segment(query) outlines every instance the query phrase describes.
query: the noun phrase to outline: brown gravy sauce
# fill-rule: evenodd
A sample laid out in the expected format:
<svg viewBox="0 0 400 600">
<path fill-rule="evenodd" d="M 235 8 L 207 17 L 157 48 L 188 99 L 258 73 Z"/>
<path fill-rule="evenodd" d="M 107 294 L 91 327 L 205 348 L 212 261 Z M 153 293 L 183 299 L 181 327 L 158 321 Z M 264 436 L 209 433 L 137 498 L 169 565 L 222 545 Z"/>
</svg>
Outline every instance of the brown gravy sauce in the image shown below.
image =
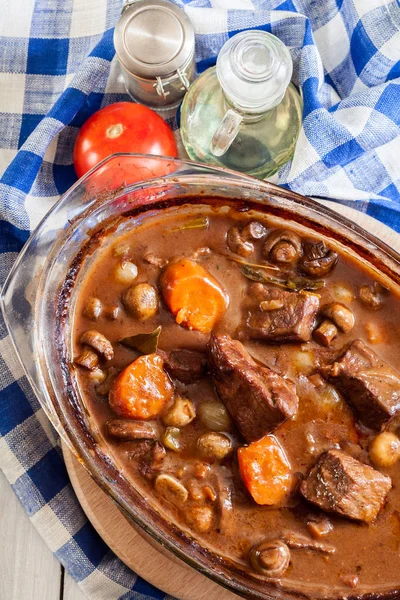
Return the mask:
<svg viewBox="0 0 400 600">
<path fill-rule="evenodd" d="M 79 339 L 84 330 L 96 328 L 113 343 L 115 354 L 111 364 L 120 371 L 139 355 L 117 343 L 122 338 L 139 333 L 149 332 L 162 325 L 159 347 L 166 351 L 179 347 L 203 351 L 209 336 L 177 326 L 173 316 L 161 302 L 159 314 L 142 323 L 122 309 L 121 296 L 126 286 L 115 282 L 112 274 L 118 260 L 113 253 L 116 245 L 129 245 L 129 259 L 139 267 L 138 281 L 157 285 L 160 269 L 144 263 L 143 256 L 149 252 L 160 258 L 170 259 L 175 256 L 189 256 L 198 248 L 209 247 L 212 252 L 202 263 L 227 291 L 230 299 L 229 308 L 214 331 L 235 337 L 242 320 L 244 300 L 249 281 L 241 275 L 240 265 L 227 257 L 226 232 L 235 222 L 245 223 L 255 216 L 231 211 L 223 213 L 191 206 L 188 211 L 172 209 L 156 213 L 134 226 L 133 217 L 128 231 L 108 241 L 95 251 L 89 265 L 79 277 L 74 296 L 75 301 L 73 322 L 74 356 L 80 352 Z M 305 474 L 321 452 L 321 441 L 317 434 L 325 424 L 337 426 L 338 431 L 348 431 L 347 442 L 360 445 L 360 454 L 368 461 L 367 447 L 373 433 L 356 425 L 350 408 L 341 398 L 333 393 L 321 397 L 306 378 L 321 364 L 331 362 L 341 348 L 354 339 L 361 339 L 393 367 L 400 370 L 400 324 L 398 320 L 400 299 L 393 290 L 386 298 L 382 310 L 372 312 L 357 299 L 357 291 L 360 286 L 378 280 L 376 276 L 349 256 L 340 253 L 338 264 L 327 278 L 325 288 L 319 291 L 322 304 L 329 301 L 343 301 L 343 290 L 347 291 L 346 302 L 354 313 L 356 322 L 352 332 L 340 334 L 327 349 L 317 343 L 269 345 L 259 341 L 244 341 L 246 348 L 255 359 L 295 382 L 300 401 L 300 409 L 296 418 L 282 426 L 276 434 L 284 448 L 298 478 Z M 334 529 L 323 540 L 336 547 L 335 553 L 330 555 L 305 549 L 291 550 L 291 565 L 281 582 L 284 587 L 301 590 L 314 597 L 356 596 L 362 593 L 382 591 L 400 586 L 400 465 L 380 470 L 392 479 L 393 487 L 383 508 L 374 522 L 368 526 L 329 514 Z M 245 565 L 250 547 L 266 538 L 278 537 L 282 531 L 288 530 L 307 535 L 306 521 L 309 515 L 320 515 L 320 511 L 294 493 L 282 507 L 259 507 L 247 493 L 240 479 L 234 452 L 232 459 L 211 465 L 210 478 L 218 477 L 232 489 L 232 509 L 222 511 L 210 533 L 193 534 L 206 546 Z M 105 400 L 96 394 L 95 385 L 84 370 L 76 370 L 83 399 L 93 422 L 123 472 L 154 506 L 161 505 L 171 519 L 187 531 L 191 532 L 179 509 L 157 496 L 152 483 L 138 473 L 136 462 L 129 459 L 130 443 L 112 442 L 105 436 L 105 422 L 115 416 Z M 207 429 L 196 419 L 182 430 L 183 450 L 179 455 L 168 450 L 163 471 L 175 475 L 179 472 L 183 483 L 193 478 L 193 465 L 200 461 L 195 455 L 196 438 Z M 104 306 L 117 305 L 121 308 L 115 322 L 102 318 L 95 324 L 83 315 L 86 299 L 91 296 L 99 298 Z M 198 406 L 206 400 L 216 398 L 211 381 L 205 378 L 193 384 L 177 383 L 177 391 L 184 393 Z M 182 229 L 185 222 L 205 213 L 210 217 L 208 229 Z M 256 217 L 269 228 L 276 226 L 271 218 L 260 214 Z M 243 444 L 234 428 L 229 433 L 236 447 Z M 371 325 L 379 332 L 378 343 L 371 342 Z M 357 580 L 355 589 L 348 583 Z"/>
</svg>

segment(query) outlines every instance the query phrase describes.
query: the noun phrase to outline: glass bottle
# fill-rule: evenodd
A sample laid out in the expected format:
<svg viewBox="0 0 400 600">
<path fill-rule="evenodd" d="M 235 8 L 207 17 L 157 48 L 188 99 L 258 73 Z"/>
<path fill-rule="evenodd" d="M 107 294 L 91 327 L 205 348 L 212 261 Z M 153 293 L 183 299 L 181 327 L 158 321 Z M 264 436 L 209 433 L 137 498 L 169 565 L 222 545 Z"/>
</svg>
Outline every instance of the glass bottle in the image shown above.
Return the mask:
<svg viewBox="0 0 400 600">
<path fill-rule="evenodd" d="M 263 31 L 243 31 L 226 42 L 219 53 L 216 66 L 205 71 L 191 86 L 183 101 L 181 113 L 181 137 L 190 159 L 227 167 L 261 178 L 270 176 L 291 159 L 301 125 L 302 111 L 302 101 L 295 87 L 290 82 L 293 68 L 291 56 L 287 48 L 277 37 Z"/>
</svg>

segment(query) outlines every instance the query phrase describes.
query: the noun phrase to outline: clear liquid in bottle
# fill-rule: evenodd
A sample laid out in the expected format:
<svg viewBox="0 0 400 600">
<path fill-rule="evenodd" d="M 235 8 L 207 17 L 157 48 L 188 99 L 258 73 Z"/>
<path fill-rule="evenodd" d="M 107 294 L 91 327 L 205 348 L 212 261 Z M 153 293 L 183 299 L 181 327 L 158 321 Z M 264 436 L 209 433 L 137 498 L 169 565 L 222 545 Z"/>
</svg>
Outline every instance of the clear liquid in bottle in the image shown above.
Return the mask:
<svg viewBox="0 0 400 600">
<path fill-rule="evenodd" d="M 301 124 L 302 101 L 295 87 L 290 82 L 292 71 L 292 60 L 286 47 L 276 36 L 260 31 L 245 31 L 228 40 L 221 50 L 216 66 L 205 71 L 191 86 L 183 102 L 181 114 L 181 137 L 190 159 L 227 167 L 261 178 L 270 176 L 292 158 Z"/>
</svg>

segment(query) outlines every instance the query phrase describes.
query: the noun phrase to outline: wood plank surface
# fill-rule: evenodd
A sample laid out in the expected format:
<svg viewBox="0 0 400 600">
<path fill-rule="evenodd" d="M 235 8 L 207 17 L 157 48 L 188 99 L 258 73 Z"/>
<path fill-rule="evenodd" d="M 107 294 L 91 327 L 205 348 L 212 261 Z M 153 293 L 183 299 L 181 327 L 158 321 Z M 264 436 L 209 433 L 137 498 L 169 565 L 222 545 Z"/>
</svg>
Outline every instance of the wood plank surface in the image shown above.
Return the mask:
<svg viewBox="0 0 400 600">
<path fill-rule="evenodd" d="M 63 596 L 62 600 L 85 600 L 86 597 L 80 589 L 77 583 L 69 574 L 65 572 L 63 586 Z"/>
<path fill-rule="evenodd" d="M 61 574 L 61 566 L 50 550 L 30 522 L 27 516 L 2 472 L 0 470 L 0 531 L 1 539 L 0 582 L 0 600 L 59 600 L 60 596 Z M 83 600 L 78 596 L 70 596 L 68 600 Z"/>
</svg>

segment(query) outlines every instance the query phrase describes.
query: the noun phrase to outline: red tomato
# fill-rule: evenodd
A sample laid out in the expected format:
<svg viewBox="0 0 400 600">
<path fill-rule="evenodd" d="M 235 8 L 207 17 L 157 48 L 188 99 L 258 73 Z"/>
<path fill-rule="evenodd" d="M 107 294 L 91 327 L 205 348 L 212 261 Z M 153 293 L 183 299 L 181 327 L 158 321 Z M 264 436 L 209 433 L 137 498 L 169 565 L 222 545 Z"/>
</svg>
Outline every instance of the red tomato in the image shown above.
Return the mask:
<svg viewBox="0 0 400 600">
<path fill-rule="evenodd" d="M 94 113 L 82 126 L 76 140 L 74 150 L 74 167 L 79 178 L 101 161 L 112 154 L 119 153 L 140 153 L 176 157 L 178 152 L 173 132 L 163 119 L 157 113 L 142 105 L 129 102 L 118 102 L 110 105 Z M 121 157 L 110 165 L 103 168 L 96 175 L 95 188 L 115 189 L 121 185 L 130 184 L 147 178 L 165 175 L 172 171 L 170 163 L 154 159 L 138 159 Z"/>
</svg>

